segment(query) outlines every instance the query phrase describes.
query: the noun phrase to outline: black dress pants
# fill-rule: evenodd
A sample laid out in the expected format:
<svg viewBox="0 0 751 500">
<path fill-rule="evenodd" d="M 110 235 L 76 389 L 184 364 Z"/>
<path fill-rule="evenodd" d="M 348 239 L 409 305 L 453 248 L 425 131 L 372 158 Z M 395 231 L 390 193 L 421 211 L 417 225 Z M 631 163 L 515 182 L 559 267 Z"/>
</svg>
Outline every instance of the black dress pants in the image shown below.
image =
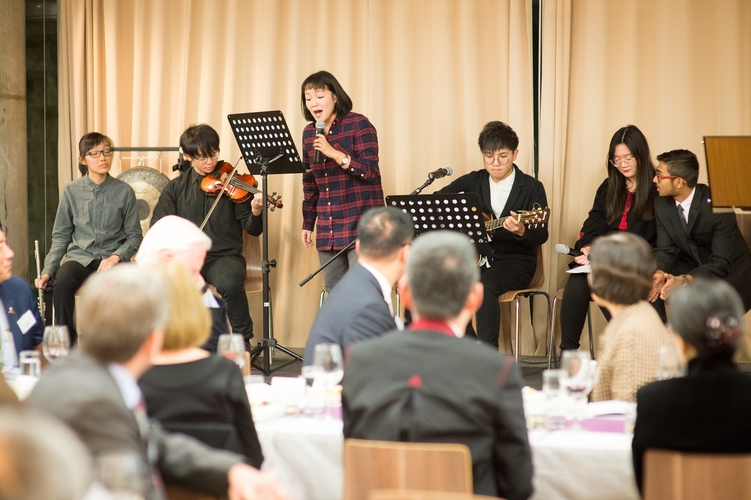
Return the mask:
<svg viewBox="0 0 751 500">
<path fill-rule="evenodd" d="M 244 258 L 240 256 L 223 256 L 207 260 L 201 272 L 206 281 L 215 287 L 217 291 L 227 303 L 227 315 L 234 332 L 242 334 L 247 342 L 253 337 L 253 324 L 250 314 L 245 290 L 243 285 L 246 277 L 246 263 Z"/>
<path fill-rule="evenodd" d="M 87 278 L 97 270 L 101 262 L 101 259 L 96 259 L 87 266 L 69 260 L 64 262 L 59 268 L 56 274 L 53 290 L 53 303 L 55 311 L 55 323 L 58 325 L 64 325 L 68 327 L 72 346 L 76 345 L 78 336 L 75 324 L 75 314 L 74 310 L 75 302 L 75 293 L 83 284 Z"/>
<path fill-rule="evenodd" d="M 501 317 L 498 297 L 509 291 L 527 288 L 534 276 L 537 261 L 503 260 L 493 261 L 490 268 L 481 267 L 481 281 L 484 287 L 484 296 L 482 306 L 476 313 L 477 337 L 481 341 L 485 342 L 498 349 L 499 343 L 499 334 Z M 475 332 L 470 321 L 467 327 L 466 335 L 475 336 Z"/>
</svg>

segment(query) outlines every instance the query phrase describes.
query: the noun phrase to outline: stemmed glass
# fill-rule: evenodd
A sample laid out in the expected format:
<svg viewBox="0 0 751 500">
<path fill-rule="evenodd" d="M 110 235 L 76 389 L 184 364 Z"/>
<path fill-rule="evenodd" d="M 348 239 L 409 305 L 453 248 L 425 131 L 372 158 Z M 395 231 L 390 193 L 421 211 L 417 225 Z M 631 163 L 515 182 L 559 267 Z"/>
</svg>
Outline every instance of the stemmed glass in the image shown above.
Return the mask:
<svg viewBox="0 0 751 500">
<path fill-rule="evenodd" d="M 245 365 L 245 345 L 243 336 L 240 334 L 231 334 L 220 334 L 218 342 L 217 353 L 235 362 L 241 370 Z"/>
<path fill-rule="evenodd" d="M 567 376 L 562 380 L 562 384 L 564 385 L 569 396 L 573 399 L 575 411 L 574 428 L 577 429 L 581 428 L 581 423 L 588 396 L 594 386 L 597 375 L 599 371 L 597 364 L 590 359 L 589 353 L 582 351 L 574 351 L 572 350 L 563 352 L 561 367 L 567 372 Z"/>
<path fill-rule="evenodd" d="M 341 348 L 338 344 L 328 343 L 323 343 L 315 346 L 313 361 L 314 385 L 319 384 L 326 390 L 331 389 L 341 382 L 343 375 L 343 365 Z"/>
<path fill-rule="evenodd" d="M 42 344 L 43 348 L 43 353 L 46 359 L 52 363 L 57 359 L 68 355 L 70 348 L 70 339 L 67 326 L 45 326 Z"/>
</svg>

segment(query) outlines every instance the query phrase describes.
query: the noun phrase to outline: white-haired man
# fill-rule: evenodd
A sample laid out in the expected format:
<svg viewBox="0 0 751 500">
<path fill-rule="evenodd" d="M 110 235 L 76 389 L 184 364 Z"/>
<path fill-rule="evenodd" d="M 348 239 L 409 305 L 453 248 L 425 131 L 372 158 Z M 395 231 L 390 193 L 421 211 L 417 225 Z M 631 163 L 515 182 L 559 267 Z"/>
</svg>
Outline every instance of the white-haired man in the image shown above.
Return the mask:
<svg viewBox="0 0 751 500">
<path fill-rule="evenodd" d="M 212 244 L 211 239 L 193 223 L 186 219 L 174 215 L 170 215 L 162 218 L 153 225 L 144 238 L 135 259 L 136 263 L 141 266 L 150 267 L 161 261 L 174 261 L 182 265 L 191 273 L 198 287 L 204 289 L 203 302 L 210 310 L 212 317 L 212 331 L 209 340 L 201 347 L 211 352 L 216 352 L 219 334 L 226 333 L 228 324 L 227 315 L 227 306 L 224 300 L 216 297 L 207 289 L 205 281 L 201 273 L 207 253 L 210 249 Z"/>
<path fill-rule="evenodd" d="M 87 446 L 95 457 L 107 452 L 129 452 L 140 459 L 147 500 L 163 500 L 162 480 L 212 495 L 228 494 L 231 499 L 285 499 L 273 482 L 255 469 L 244 463 L 241 455 L 211 448 L 188 436 L 164 431 L 157 422 L 148 419 L 137 379 L 151 366 L 151 359 L 160 353 L 169 309 L 162 280 L 153 271 L 130 264 L 123 264 L 89 278 L 81 289 L 78 299 L 81 333 L 87 338 L 80 350 L 59 361 L 45 372 L 30 396 L 30 404 L 55 416 L 70 426 Z"/>
</svg>

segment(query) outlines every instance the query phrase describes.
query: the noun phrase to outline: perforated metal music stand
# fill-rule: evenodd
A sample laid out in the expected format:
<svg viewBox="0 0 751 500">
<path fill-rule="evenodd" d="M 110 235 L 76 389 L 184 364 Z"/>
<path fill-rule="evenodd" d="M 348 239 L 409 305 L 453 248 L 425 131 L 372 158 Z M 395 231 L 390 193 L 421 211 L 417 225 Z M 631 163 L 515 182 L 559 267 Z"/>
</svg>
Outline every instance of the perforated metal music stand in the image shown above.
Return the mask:
<svg viewBox="0 0 751 500">
<path fill-rule="evenodd" d="M 448 230 L 460 232 L 468 236 L 475 246 L 479 255 L 490 255 L 489 241 L 485 226 L 479 195 L 475 193 L 465 193 L 461 194 L 402 195 L 387 196 L 386 204 L 403 210 L 412 217 L 415 229 L 415 237 L 427 232 L 437 230 Z"/>
<path fill-rule="evenodd" d="M 268 174 L 304 173 L 305 170 L 281 110 L 259 112 L 228 115 L 228 120 L 249 172 L 256 175 L 260 174 L 263 180 L 262 187 L 263 200 L 268 200 Z M 279 344 L 271 334 L 272 313 L 270 296 L 269 279 L 270 267 L 276 267 L 276 260 L 268 260 L 268 203 L 264 203 L 263 218 L 262 254 L 263 302 L 263 338 L 251 351 L 251 364 L 266 376 L 296 361 L 303 361 L 303 357 Z M 290 356 L 291 360 L 271 369 L 271 351 L 276 348 Z M 263 353 L 263 364 L 259 365 L 256 361 Z"/>
</svg>

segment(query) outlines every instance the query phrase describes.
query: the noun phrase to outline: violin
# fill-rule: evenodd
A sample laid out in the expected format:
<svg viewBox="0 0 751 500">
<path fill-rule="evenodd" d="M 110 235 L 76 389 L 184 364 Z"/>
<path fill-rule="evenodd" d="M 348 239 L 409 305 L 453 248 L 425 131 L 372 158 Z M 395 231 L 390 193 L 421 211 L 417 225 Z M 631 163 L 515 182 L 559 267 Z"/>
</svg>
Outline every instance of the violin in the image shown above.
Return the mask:
<svg viewBox="0 0 751 500">
<path fill-rule="evenodd" d="M 225 190 L 225 195 L 238 204 L 248 201 L 254 194 L 263 192 L 257 188 L 258 183 L 252 174 L 242 174 L 236 173 Z M 233 169 L 233 168 L 228 162 L 220 161 L 214 171 L 206 175 L 201 181 L 201 189 L 210 196 L 217 196 L 225 187 L 226 182 Z M 281 196 L 276 196 L 276 191 L 270 195 L 267 195 L 267 201 L 271 206 L 271 210 L 278 208 L 283 208 L 283 204 L 281 200 Z"/>
</svg>

